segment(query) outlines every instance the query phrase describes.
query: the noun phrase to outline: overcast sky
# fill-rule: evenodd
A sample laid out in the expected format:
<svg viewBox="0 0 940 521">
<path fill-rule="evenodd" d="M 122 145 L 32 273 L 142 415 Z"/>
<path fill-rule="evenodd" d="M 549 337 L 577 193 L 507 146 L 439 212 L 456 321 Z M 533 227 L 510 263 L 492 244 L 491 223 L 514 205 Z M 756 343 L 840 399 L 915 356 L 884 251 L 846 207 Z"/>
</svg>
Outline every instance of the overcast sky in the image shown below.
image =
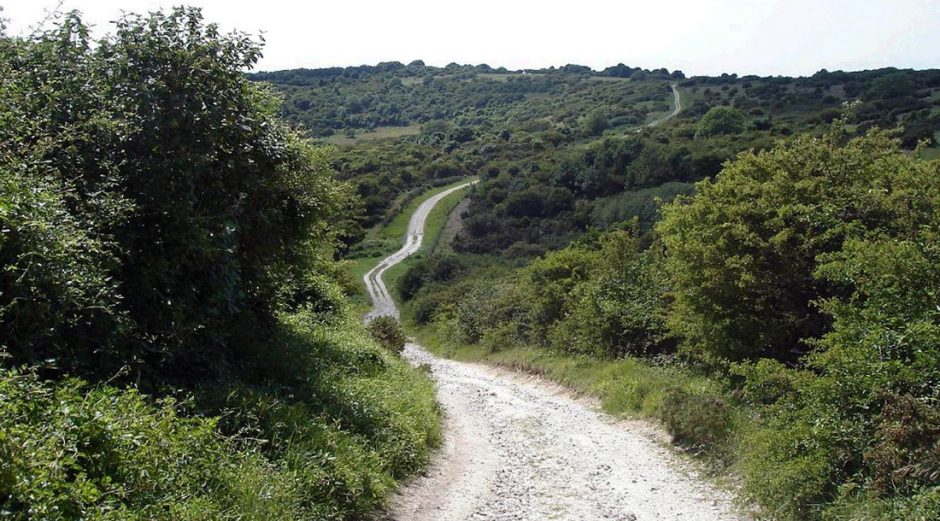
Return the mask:
<svg viewBox="0 0 940 521">
<path fill-rule="evenodd" d="M 187 3 L 203 7 L 206 18 L 225 28 L 264 34 L 267 42 L 259 70 L 368 64 L 396 60 L 405 63 L 417 59 L 439 67 L 451 62 L 522 68 L 537 68 L 575 63 L 598 69 L 621 62 L 634 67 L 680 69 L 687 74 L 712 74 L 809 75 L 820 69 L 856 70 L 888 66 L 920 68 L 940 68 L 940 0 L 572 0 L 568 1 L 462 0 L 342 0 L 320 1 L 252 0 L 193 0 Z M 99 31 L 105 31 L 122 10 L 141 12 L 182 3 L 156 0 L 63 0 L 64 9 L 79 9 Z M 22 34 L 60 2 L 55 0 L 0 0 L 10 34 Z"/>
</svg>

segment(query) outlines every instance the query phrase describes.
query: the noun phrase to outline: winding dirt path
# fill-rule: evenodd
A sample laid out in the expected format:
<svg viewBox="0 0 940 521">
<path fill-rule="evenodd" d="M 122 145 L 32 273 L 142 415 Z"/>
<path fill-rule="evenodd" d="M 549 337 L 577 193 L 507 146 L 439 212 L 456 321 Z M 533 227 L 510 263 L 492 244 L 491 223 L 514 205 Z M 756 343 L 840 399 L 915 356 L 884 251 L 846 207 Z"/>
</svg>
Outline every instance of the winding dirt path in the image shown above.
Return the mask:
<svg viewBox="0 0 940 521">
<path fill-rule="evenodd" d="M 664 122 L 678 115 L 682 111 L 681 97 L 677 87 L 677 83 L 670 84 L 674 98 L 674 108 L 672 112 L 661 118 L 655 120 L 647 124 L 643 127 L 638 128 L 634 131 L 639 134 L 645 128 L 650 128 L 655 127 Z"/>
<path fill-rule="evenodd" d="M 479 181 L 472 181 L 445 190 L 429 198 L 420 204 L 410 219 L 406 233 L 405 242 L 401 249 L 386 258 L 364 275 L 363 279 L 369 296 L 373 304 L 373 308 L 366 315 L 367 321 L 377 316 L 388 316 L 399 317 L 399 312 L 391 296 L 382 279 L 382 275 L 389 269 L 420 249 L 423 241 L 424 231 L 427 219 L 431 211 L 442 199 L 455 192 L 463 189 Z"/>
<path fill-rule="evenodd" d="M 701 479 L 684 459 L 671 450 L 662 431 L 646 421 L 619 421 L 599 411 L 593 401 L 574 398 L 565 389 L 537 378 L 479 365 L 437 358 L 415 344 L 407 344 L 404 355 L 414 364 L 429 364 L 438 386 L 438 398 L 445 410 L 445 443 L 424 475 L 410 481 L 393 498 L 384 519 L 400 521 L 463 521 L 467 520 L 522 521 L 564 520 L 577 521 L 606 520 L 629 521 L 668 520 L 743 520 L 736 512 L 730 495 Z M 366 275 L 367 288 L 375 306 L 370 316 L 398 314 L 381 277 L 383 272 L 420 248 L 424 225 L 431 208 L 445 196 L 465 184 L 428 199 L 412 217 L 405 246 Z"/>
</svg>

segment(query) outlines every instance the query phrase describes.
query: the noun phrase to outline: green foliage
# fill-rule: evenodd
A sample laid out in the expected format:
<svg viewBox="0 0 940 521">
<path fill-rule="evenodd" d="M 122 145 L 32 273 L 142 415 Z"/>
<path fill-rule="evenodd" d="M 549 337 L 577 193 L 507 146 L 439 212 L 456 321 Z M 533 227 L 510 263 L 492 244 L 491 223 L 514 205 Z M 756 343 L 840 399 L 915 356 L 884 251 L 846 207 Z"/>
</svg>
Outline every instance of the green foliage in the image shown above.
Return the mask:
<svg viewBox="0 0 940 521">
<path fill-rule="evenodd" d="M 730 406 L 722 397 L 715 395 L 705 395 L 693 394 L 680 388 L 672 388 L 665 391 L 659 410 L 659 416 L 663 421 L 668 432 L 672 435 L 674 443 L 684 445 L 696 450 L 709 450 L 714 453 L 727 443 L 729 437 L 734 430 L 733 423 L 733 414 Z"/>
<path fill-rule="evenodd" d="M 473 286 L 465 296 L 457 301 L 453 312 L 459 336 L 462 340 L 471 343 L 478 343 L 491 331 L 498 331 L 499 337 L 506 338 L 510 328 L 517 329 L 526 326 L 525 316 L 528 311 L 525 306 L 524 295 L 515 284 L 503 282 L 494 284 L 478 284 Z M 524 332 L 517 330 L 513 336 L 516 341 L 524 338 Z M 496 348 L 504 347 L 491 345 Z"/>
<path fill-rule="evenodd" d="M 672 388 L 661 374 L 629 369 L 594 390 L 616 410 L 638 410 L 662 420 L 677 442 L 703 452 L 720 468 L 729 465 L 742 473 L 745 493 L 778 519 L 903 519 L 907 509 L 918 519 L 936 518 L 937 427 L 940 381 L 940 320 L 936 305 L 940 289 L 940 163 L 925 161 L 903 151 L 892 134 L 875 130 L 851 139 L 838 120 L 824 136 L 799 136 L 765 151 L 743 153 L 714 180 L 697 183 L 695 192 L 667 204 L 652 236 L 615 230 L 592 234 L 510 272 L 472 265 L 445 286 L 423 279 L 410 309 L 423 311 L 421 322 L 449 342 L 456 354 L 480 350 L 488 360 L 551 374 L 575 385 L 611 357 L 642 356 L 674 366 L 686 361 L 714 375 L 710 386 Z M 481 189 L 478 198 L 508 197 L 514 182 L 502 172 Z M 754 420 L 742 423 L 742 406 Z M 419 307 L 434 302 L 434 313 Z"/>
<path fill-rule="evenodd" d="M 897 72 L 876 78 L 866 92 L 866 97 L 873 99 L 886 99 L 906 97 L 916 94 L 916 87 L 909 75 L 901 72 Z"/>
<path fill-rule="evenodd" d="M 0 282 L 0 349 L 23 361 L 35 363 L 63 364 L 84 372 L 102 369 L 114 369 L 113 362 L 102 368 L 96 366 L 102 362 L 96 354 L 114 344 L 130 329 L 127 317 L 117 306 L 119 289 L 110 274 L 117 264 L 112 245 L 90 233 L 80 219 L 70 214 L 59 190 L 39 177 L 38 172 L 17 172 L 9 162 L 0 172 Z"/>
<path fill-rule="evenodd" d="M 765 356 L 791 360 L 807 350 L 800 342 L 818 337 L 829 328 L 829 320 L 813 302 L 843 294 L 844 286 L 836 281 L 815 277 L 819 256 L 837 250 L 849 233 L 868 228 L 894 230 L 890 220 L 910 218 L 906 210 L 884 206 L 874 186 L 891 186 L 905 178 L 927 176 L 934 167 L 905 156 L 889 137 L 880 132 L 840 145 L 832 134 L 820 141 L 802 137 L 767 152 L 743 154 L 715 180 L 697 184 L 695 198 L 681 198 L 664 208 L 664 217 L 658 228 L 669 251 L 668 261 L 676 287 L 676 304 L 671 323 L 674 331 L 686 338 L 685 348 L 702 355 L 736 359 Z"/>
<path fill-rule="evenodd" d="M 738 110 L 732 107 L 724 106 L 715 106 L 708 110 L 699 122 L 696 134 L 697 137 L 707 138 L 715 136 L 730 134 L 737 134 L 741 132 L 745 129 L 745 116 Z"/>
<path fill-rule="evenodd" d="M 663 203 L 669 203 L 678 195 L 691 195 L 694 191 L 694 186 L 688 183 L 668 182 L 658 187 L 625 192 L 605 198 L 597 200 L 593 206 L 591 219 L 593 224 L 602 229 L 609 228 L 617 223 L 629 221 L 636 219 L 641 230 L 648 231 L 659 218 L 659 206 Z"/>
<path fill-rule="evenodd" d="M 214 420 L 181 416 L 180 405 L 165 399 L 154 404 L 135 391 L 122 391 L 109 387 L 90 389 L 76 379 L 54 383 L 41 381 L 32 373 L 6 369 L 0 375 L 0 443 L 4 457 L 0 462 L 0 509 L 11 519 L 226 519 L 237 508 L 245 519 L 288 518 L 296 511 L 296 491 L 289 475 L 260 456 L 256 443 L 226 439 L 217 433 Z M 258 503 L 254 497 L 264 491 L 270 500 Z"/>
<path fill-rule="evenodd" d="M 630 354 L 644 356 L 671 352 L 675 341 L 669 337 L 665 324 L 668 307 L 668 282 L 661 267 L 660 250 L 642 251 L 636 232 L 614 231 L 546 255 L 514 273 L 495 275 L 491 270 L 481 269 L 466 261 L 457 267 L 445 258 L 419 263 L 401 279 L 413 300 L 408 308 L 413 319 L 420 324 L 452 318 L 459 338 L 468 343 L 482 342 L 496 350 L 516 341 L 573 353 L 587 353 L 607 357 L 618 357 Z"/>
<path fill-rule="evenodd" d="M 835 318 L 832 329 L 816 343 L 820 347 L 807 360 L 817 377 L 794 379 L 795 391 L 783 393 L 773 407 L 767 427 L 756 434 L 750 467 L 753 494 L 795 519 L 830 514 L 815 506 L 837 499 L 831 514 L 836 519 L 845 502 L 858 502 L 860 493 L 869 497 L 868 503 L 881 504 L 889 497 L 921 497 L 936 481 L 927 476 L 937 476 L 935 436 L 940 348 L 936 340 L 937 317 L 933 296 L 937 290 L 935 246 L 937 192 L 931 165 L 911 163 L 903 155 L 884 159 L 886 179 L 868 184 L 864 193 L 871 194 L 870 186 L 891 186 L 890 190 L 876 190 L 866 209 L 879 217 L 878 226 L 862 227 L 853 222 L 852 238 L 845 240 L 840 251 L 821 255 L 817 275 L 853 286 L 849 298 L 828 298 L 822 307 Z M 847 487 L 852 483 L 865 487 L 854 491 Z M 786 495 L 771 490 L 788 490 Z M 902 200 L 903 211 L 896 206 Z"/>
<path fill-rule="evenodd" d="M 585 135 L 592 136 L 596 136 L 602 134 L 610 126 L 608 118 L 604 110 L 602 109 L 596 109 L 585 115 L 581 123 L 582 131 Z"/>
<path fill-rule="evenodd" d="M 407 341 L 407 337 L 400 323 L 392 317 L 386 316 L 379 316 L 370 321 L 367 328 L 372 338 L 382 346 L 394 353 L 399 354 L 402 352 Z"/>
<path fill-rule="evenodd" d="M 442 284 L 453 280 L 458 274 L 466 269 L 466 263 L 459 257 L 455 255 L 435 255 L 419 260 L 410 266 L 398 281 L 398 291 L 404 301 L 409 301 L 427 284 L 435 283 Z"/>
<path fill-rule="evenodd" d="M 754 405 L 770 405 L 795 392 L 803 382 L 810 374 L 792 370 L 782 363 L 771 359 L 763 358 L 754 363 L 736 363 L 731 365 L 730 373 L 743 378 L 744 382 L 740 384 L 739 393 L 745 401 Z"/>
<path fill-rule="evenodd" d="M 642 356 L 670 352 L 674 349 L 674 341 L 669 336 L 665 322 L 669 307 L 669 282 L 661 266 L 661 253 L 656 249 L 641 251 L 635 232 L 615 231 L 600 237 L 595 266 L 586 280 L 571 290 L 567 310 L 551 331 L 552 345 L 559 349 L 618 357 L 627 355 Z"/>
<path fill-rule="evenodd" d="M 45 383 L 29 372 L 6 370 L 0 377 L 0 454 L 7 456 L 0 460 L 0 508 L 18 520 L 38 516 L 51 519 L 350 519 L 367 515 L 384 500 L 396 479 L 421 468 L 428 456 L 428 447 L 440 440 L 433 384 L 403 362 L 387 355 L 350 324 L 318 324 L 307 315 L 287 317 L 266 345 L 267 351 L 247 350 L 247 364 L 254 368 L 252 384 L 235 383 L 230 387 L 201 389 L 195 403 L 176 404 L 172 399 L 153 401 L 135 391 L 105 386 L 92 388 L 76 380 Z M 226 410 L 221 418 L 190 417 L 193 407 Z"/>
<path fill-rule="evenodd" d="M 385 500 L 396 480 L 420 470 L 428 460 L 429 448 L 440 441 L 437 404 L 431 380 L 370 339 L 355 317 L 327 321 L 308 312 L 287 316 L 270 338 L 256 346 L 244 346 L 245 365 L 251 370 L 242 381 L 200 390 L 196 399 L 203 408 L 229 412 L 220 419 L 222 431 L 234 436 L 245 431 L 260 439 L 269 440 L 264 454 L 290 471 L 300 485 L 299 498 L 309 502 L 315 513 L 328 519 L 355 519 L 365 517 Z M 292 518 L 303 518 L 307 515 L 295 514 Z"/>
<path fill-rule="evenodd" d="M 471 138 L 474 130 L 461 127 L 464 122 L 485 127 L 507 126 L 512 130 L 542 126 L 548 113 L 567 127 L 577 128 L 582 117 L 599 108 L 615 116 L 627 116 L 643 121 L 651 110 L 648 102 L 670 100 L 669 73 L 664 71 L 648 71 L 646 77 L 635 76 L 634 81 L 602 81 L 582 69 L 564 68 L 527 74 L 505 71 L 495 72 L 482 66 L 455 66 L 442 69 L 424 65 L 412 67 L 394 62 L 375 66 L 277 71 L 252 74 L 252 79 L 271 83 L 286 96 L 282 111 L 287 118 L 306 127 L 315 136 L 328 136 L 347 128 L 372 129 L 377 127 L 422 124 L 422 134 L 456 142 Z"/>
<path fill-rule="evenodd" d="M 220 35 L 217 26 L 204 24 L 198 10 L 181 8 L 165 13 L 122 17 L 114 34 L 92 43 L 77 14 L 55 15 L 53 29 L 22 39 L 0 36 L 0 365 L 0 515 L 16 519 L 363 519 L 384 501 L 395 482 L 426 464 L 429 447 L 439 441 L 439 416 L 430 379 L 375 344 L 346 308 L 339 265 L 333 261 L 336 238 L 351 231 L 357 205 L 354 195 L 335 179 L 325 151 L 312 146 L 275 117 L 277 100 L 242 74 L 259 58 L 259 44 L 242 34 Z M 164 396 L 193 396 L 182 404 Z"/>
<path fill-rule="evenodd" d="M 221 36 L 215 26 L 203 24 L 198 10 L 181 9 L 144 18 L 129 15 L 116 23 L 116 32 L 93 45 L 76 14 L 65 15 L 55 28 L 24 40 L 2 39 L 2 94 L 4 214 L 2 321 L 9 353 L 19 362 L 54 359 L 60 369 L 107 376 L 128 363 L 135 371 L 222 372 L 233 362 L 225 357 L 228 343 L 272 321 L 275 313 L 309 303 L 324 308 L 337 306 L 323 281 L 333 242 L 329 219 L 345 208 L 346 191 L 334 181 L 324 156 L 275 119 L 275 100 L 244 77 L 240 69 L 252 66 L 259 56 L 259 44 L 240 34 Z M 48 274 L 29 267 L 48 266 Z"/>
<path fill-rule="evenodd" d="M 910 395 L 899 396 L 893 395 L 887 397 L 876 428 L 873 445 L 865 455 L 865 459 L 873 468 L 873 489 L 882 496 L 897 491 L 907 492 L 940 483 L 940 409 L 928 405 Z"/>
</svg>

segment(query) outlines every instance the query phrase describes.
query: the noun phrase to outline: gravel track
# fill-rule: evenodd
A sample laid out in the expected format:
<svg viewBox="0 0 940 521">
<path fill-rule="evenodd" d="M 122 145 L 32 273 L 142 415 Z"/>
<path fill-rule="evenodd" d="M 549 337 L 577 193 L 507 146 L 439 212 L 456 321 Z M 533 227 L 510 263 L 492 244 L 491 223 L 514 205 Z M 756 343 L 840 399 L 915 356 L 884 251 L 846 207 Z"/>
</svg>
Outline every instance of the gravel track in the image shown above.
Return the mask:
<svg viewBox="0 0 940 521">
<path fill-rule="evenodd" d="M 538 378 L 486 366 L 441 359 L 410 342 L 403 355 L 414 365 L 428 364 L 438 387 L 438 398 L 445 411 L 444 426 L 445 442 L 424 474 L 410 481 L 393 497 L 383 519 L 399 521 L 463 521 L 468 520 L 521 521 L 566 520 L 574 521 L 729 520 L 746 519 L 738 514 L 731 495 L 699 477 L 689 462 L 671 449 L 663 431 L 649 422 L 616 420 L 600 411 L 593 401 L 573 397 L 567 390 Z M 368 317 L 399 314 L 381 278 L 383 272 L 420 248 L 426 218 L 437 201 L 465 185 L 440 193 L 421 204 L 410 221 L 405 245 L 367 274 L 364 279 L 375 307 Z"/>
</svg>

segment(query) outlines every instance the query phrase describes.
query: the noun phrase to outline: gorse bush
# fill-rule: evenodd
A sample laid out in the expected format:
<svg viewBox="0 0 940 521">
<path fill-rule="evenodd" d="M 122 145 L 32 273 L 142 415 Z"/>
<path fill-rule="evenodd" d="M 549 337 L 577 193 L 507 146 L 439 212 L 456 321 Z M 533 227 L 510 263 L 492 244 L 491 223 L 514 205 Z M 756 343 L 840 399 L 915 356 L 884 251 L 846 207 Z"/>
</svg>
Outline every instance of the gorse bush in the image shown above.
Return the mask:
<svg viewBox="0 0 940 521">
<path fill-rule="evenodd" d="M 694 450 L 709 450 L 714 454 L 725 444 L 733 431 L 733 411 L 727 402 L 720 396 L 715 395 L 693 394 L 681 388 L 673 388 L 665 392 L 659 408 L 658 415 L 673 438 L 673 442 L 690 447 Z"/>
<path fill-rule="evenodd" d="M 402 352 L 407 341 L 407 337 L 400 323 L 395 318 L 388 316 L 380 316 L 372 319 L 369 323 L 367 328 L 372 338 L 382 346 L 392 352 L 397 354 Z"/>
</svg>

